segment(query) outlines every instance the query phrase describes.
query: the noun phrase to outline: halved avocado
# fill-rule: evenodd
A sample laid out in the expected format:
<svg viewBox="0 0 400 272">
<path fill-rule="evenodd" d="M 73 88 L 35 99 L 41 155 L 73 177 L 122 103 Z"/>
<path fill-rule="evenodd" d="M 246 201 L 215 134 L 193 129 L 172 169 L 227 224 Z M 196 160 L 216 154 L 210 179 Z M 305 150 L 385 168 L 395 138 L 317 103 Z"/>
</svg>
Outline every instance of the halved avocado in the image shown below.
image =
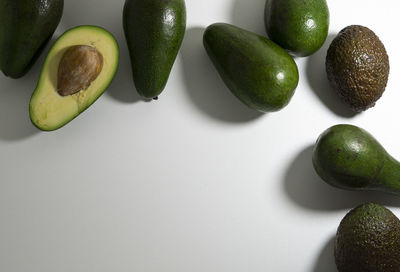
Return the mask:
<svg viewBox="0 0 400 272">
<path fill-rule="evenodd" d="M 66 31 L 63 35 L 59 37 L 50 50 L 44 63 L 38 83 L 30 101 L 30 117 L 33 124 L 41 130 L 49 131 L 58 129 L 68 123 L 86 109 L 100 97 L 109 85 L 114 77 L 118 66 L 119 56 L 119 50 L 118 45 L 114 37 L 106 30 L 97 26 L 79 26 Z"/>
</svg>

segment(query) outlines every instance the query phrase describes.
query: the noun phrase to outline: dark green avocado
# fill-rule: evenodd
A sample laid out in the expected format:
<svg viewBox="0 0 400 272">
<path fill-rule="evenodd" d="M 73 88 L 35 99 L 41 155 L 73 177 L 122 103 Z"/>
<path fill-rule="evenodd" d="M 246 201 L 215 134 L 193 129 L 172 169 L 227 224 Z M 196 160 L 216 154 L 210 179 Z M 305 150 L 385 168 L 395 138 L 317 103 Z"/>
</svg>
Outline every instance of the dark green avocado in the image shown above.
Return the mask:
<svg viewBox="0 0 400 272">
<path fill-rule="evenodd" d="M 388 80 L 390 67 L 389 64 L 389 59 L 384 46 L 374 32 L 365 27 L 357 25 L 353 25 L 345 28 L 338 34 L 332 42 L 328 50 L 326 58 L 326 70 L 328 78 L 332 86 L 344 102 L 349 105 L 352 110 L 356 112 L 360 112 L 374 106 L 376 102 L 382 95 L 385 89 Z"/>
<path fill-rule="evenodd" d="M 396 272 L 400 271 L 400 221 L 391 211 L 384 207 L 377 204 L 368 203 L 359 206 L 350 211 L 343 219 L 338 228 L 335 241 L 335 261 L 339 272 Z"/>
<path fill-rule="evenodd" d="M 43 50 L 45 46 L 52 36 L 59 23 L 62 16 L 64 0 L 0 0 L 0 68 L 5 75 L 14 78 L 22 77 L 29 69 Z"/>
<path fill-rule="evenodd" d="M 319 137 L 315 145 L 312 158 L 314 167 L 319 176 L 326 182 L 331 185 L 339 188 L 351 190 L 373 190 L 386 192 L 400 195 L 400 163 L 390 156 L 376 139 L 366 131 L 356 126 L 343 124 L 331 127 L 322 133 Z"/>
<path fill-rule="evenodd" d="M 329 30 L 329 11 L 326 0 L 267 0 L 265 8 L 265 25 L 269 38 L 292 53 L 293 55 L 302 57 L 311 55 L 321 48 L 325 41 Z"/>
<path fill-rule="evenodd" d="M 168 80 L 169 76 L 184 37 L 186 26 L 186 10 L 184 0 L 126 0 L 123 12 L 123 26 L 130 54 L 134 82 L 138 92 L 142 97 L 150 99 L 158 97 L 164 89 Z"/>
<path fill-rule="evenodd" d="M 267 112 L 278 111 L 287 105 L 292 97 L 297 86 L 299 77 L 297 66 L 292 57 L 282 48 L 270 40 L 256 34 L 232 25 L 223 23 L 218 23 L 209 26 L 206 30 L 203 37 L 203 43 L 208 54 L 224 82 L 231 91 L 238 99 L 251 108 L 263 112 Z"/>
</svg>

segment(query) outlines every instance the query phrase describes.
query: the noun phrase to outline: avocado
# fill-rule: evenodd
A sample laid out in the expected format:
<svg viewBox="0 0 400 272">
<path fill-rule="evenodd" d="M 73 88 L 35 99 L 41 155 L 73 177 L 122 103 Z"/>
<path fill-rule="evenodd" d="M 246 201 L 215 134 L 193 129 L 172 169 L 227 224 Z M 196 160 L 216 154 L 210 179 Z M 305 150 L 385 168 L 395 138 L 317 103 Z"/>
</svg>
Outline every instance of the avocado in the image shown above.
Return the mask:
<svg viewBox="0 0 400 272">
<path fill-rule="evenodd" d="M 339 272 L 396 272 L 400 271 L 400 221 L 391 211 L 380 205 L 371 203 L 367 203 L 359 206 L 350 211 L 343 219 L 338 228 L 335 240 L 335 248 L 334 252 L 335 260 Z"/>
<path fill-rule="evenodd" d="M 328 50 L 326 58 L 326 71 L 330 83 L 341 99 L 355 112 L 360 112 L 374 106 L 376 102 L 382 95 L 385 90 L 389 75 L 390 68 L 388 55 L 383 44 L 373 31 L 365 27 L 357 25 L 352 25 L 342 29 L 332 42 Z"/>
<path fill-rule="evenodd" d="M 266 30 L 269 38 L 287 50 L 292 54 L 296 56 L 302 57 L 311 55 L 321 48 L 327 38 L 329 27 L 329 11 L 326 0 L 266 0 L 265 13 L 264 17 Z"/>
<path fill-rule="evenodd" d="M 282 48 L 270 40 L 264 37 L 232 25 L 223 23 L 217 23 L 209 26 L 205 31 L 203 37 L 204 46 L 209 56 L 224 82 L 234 95 L 241 101 L 249 107 L 261 112 L 271 112 L 280 110 L 288 104 L 297 86 L 299 77 L 297 66 L 292 57 Z"/>
<path fill-rule="evenodd" d="M 60 21 L 63 12 L 64 0 L 58 0 L 47 1 L 41 0 L 2 0 L 0 3 L 0 68 L 5 75 L 12 78 L 19 78 L 26 74 L 43 50 L 48 41 L 50 40 Z"/>
<path fill-rule="evenodd" d="M 371 190 L 387 192 L 393 194 L 400 195 L 400 163 L 390 156 L 375 138 L 366 131 L 358 127 L 352 125 L 341 124 L 332 127 L 323 132 L 319 137 L 314 147 L 312 160 L 315 170 L 322 179 L 329 184 L 335 187 L 350 190 Z"/>
<path fill-rule="evenodd" d="M 97 99 L 106 89 L 111 82 L 117 70 L 119 59 L 119 51 L 117 43 L 113 36 L 109 32 L 102 28 L 97 26 L 84 26 L 72 28 L 59 37 L 50 50 L 46 58 L 35 90 L 31 98 L 29 107 L 31 120 L 34 125 L 42 130 L 48 131 L 55 130 L 65 125 L 94 103 Z"/>
<path fill-rule="evenodd" d="M 177 55 L 182 43 L 186 27 L 186 9 L 184 0 L 126 0 L 123 11 L 123 27 L 130 55 L 134 83 L 139 94 L 143 97 L 148 99 L 157 98 L 164 89 L 168 80 L 169 76 Z"/>
</svg>

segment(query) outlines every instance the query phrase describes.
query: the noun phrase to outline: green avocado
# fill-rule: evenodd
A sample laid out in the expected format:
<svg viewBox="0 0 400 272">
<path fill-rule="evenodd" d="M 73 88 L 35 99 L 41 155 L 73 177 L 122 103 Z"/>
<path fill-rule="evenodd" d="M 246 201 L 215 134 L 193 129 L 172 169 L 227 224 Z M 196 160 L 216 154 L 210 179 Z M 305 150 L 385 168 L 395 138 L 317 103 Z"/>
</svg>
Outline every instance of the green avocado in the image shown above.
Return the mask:
<svg viewBox="0 0 400 272">
<path fill-rule="evenodd" d="M 251 108 L 263 112 L 267 112 L 278 111 L 287 105 L 293 95 L 298 83 L 299 76 L 297 66 L 292 57 L 282 48 L 270 40 L 256 34 L 232 25 L 223 23 L 216 23 L 206 28 L 203 38 L 204 46 L 209 56 L 226 85 L 238 99 Z"/>
<path fill-rule="evenodd" d="M 37 86 L 31 98 L 29 107 L 31 120 L 34 125 L 42 130 L 49 131 L 57 129 L 68 123 L 95 102 L 106 89 L 111 82 L 117 70 L 119 59 L 119 51 L 117 43 L 112 34 L 100 27 L 94 26 L 78 26 L 67 31 L 54 43 L 47 56 L 43 66 Z"/>
<path fill-rule="evenodd" d="M 391 211 L 384 207 L 377 204 L 367 203 L 359 206 L 350 211 L 343 219 L 338 228 L 335 240 L 335 248 L 334 253 L 336 265 L 339 272 L 396 272 L 400 271 L 400 221 Z"/>
<path fill-rule="evenodd" d="M 0 0 L 0 68 L 5 75 L 14 78 L 19 78 L 26 74 L 43 50 L 45 46 L 52 36 L 60 21 L 63 12 L 64 0 L 55 0 L 51 1 L 45 0 Z"/>
<path fill-rule="evenodd" d="M 373 31 L 365 27 L 357 25 L 352 25 L 342 29 L 332 42 L 328 50 L 326 58 L 326 70 L 329 82 L 342 100 L 355 112 L 360 112 L 374 106 L 376 102 L 382 95 L 386 87 L 390 71 L 389 58 L 383 44 Z"/>
<path fill-rule="evenodd" d="M 326 0 L 267 0 L 265 8 L 265 25 L 269 38 L 289 51 L 294 55 L 303 57 L 311 55 L 321 48 L 327 38 L 329 27 L 329 11 Z"/>
<path fill-rule="evenodd" d="M 133 78 L 137 91 L 142 97 L 150 99 L 158 97 L 164 89 L 168 80 L 170 73 L 183 40 L 186 27 L 186 9 L 184 0 L 126 0 L 123 12 L 123 23 L 124 31 L 130 55 Z"/>
<path fill-rule="evenodd" d="M 315 169 L 318 174 L 324 181 L 333 186 L 344 189 L 353 190 L 373 190 L 386 192 L 400 195 L 400 163 L 390 156 L 375 138 L 365 130 L 355 126 L 342 124 L 334 126 L 326 130 L 320 135 L 314 147 L 312 160 Z"/>
</svg>

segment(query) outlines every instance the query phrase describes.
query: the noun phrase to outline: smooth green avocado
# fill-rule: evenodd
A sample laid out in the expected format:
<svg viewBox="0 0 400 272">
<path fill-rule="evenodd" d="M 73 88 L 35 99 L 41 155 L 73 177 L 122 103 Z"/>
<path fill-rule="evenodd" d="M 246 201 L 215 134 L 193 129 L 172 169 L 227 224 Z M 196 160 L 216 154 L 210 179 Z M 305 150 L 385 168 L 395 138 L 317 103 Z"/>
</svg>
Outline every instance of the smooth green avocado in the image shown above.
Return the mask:
<svg viewBox="0 0 400 272">
<path fill-rule="evenodd" d="M 249 107 L 261 112 L 271 112 L 280 110 L 288 104 L 292 97 L 297 86 L 299 78 L 298 69 L 296 64 L 291 56 L 282 48 L 270 40 L 264 37 L 232 25 L 223 23 L 216 23 L 206 28 L 203 38 L 204 46 L 209 56 L 220 75 L 226 85 L 237 98 Z"/>
<path fill-rule="evenodd" d="M 126 0 L 123 12 L 123 23 L 124 31 L 130 55 L 133 78 L 137 92 L 143 97 L 148 99 L 157 98 L 165 88 L 172 68 L 182 43 L 186 28 L 186 9 L 184 0 Z"/>
<path fill-rule="evenodd" d="M 5 75 L 12 78 L 19 78 L 26 74 L 34 63 L 52 36 L 58 25 L 62 16 L 64 3 L 64 0 L 0 0 L 0 68 Z"/>
<path fill-rule="evenodd" d="M 302 57 L 311 55 L 321 48 L 327 38 L 329 27 L 329 11 L 326 0 L 266 0 L 265 13 L 264 17 L 266 30 L 269 38 L 296 56 Z"/>
<path fill-rule="evenodd" d="M 117 70 L 119 59 L 119 51 L 117 43 L 114 37 L 107 31 L 101 27 L 93 26 L 78 26 L 67 31 L 54 43 L 47 56 L 41 72 L 39 80 L 31 99 L 29 108 L 31 120 L 35 126 L 42 130 L 49 131 L 57 129 L 65 125 L 94 103 L 106 89 L 111 82 Z"/>
<path fill-rule="evenodd" d="M 336 265 L 339 272 L 396 272 L 400 271 L 400 221 L 390 210 L 380 205 L 371 203 L 367 203 L 359 206 L 350 211 L 343 219 L 338 228 L 335 240 L 335 251 L 334 253 Z"/>
<path fill-rule="evenodd" d="M 333 186 L 344 189 L 353 190 L 373 190 L 386 192 L 400 195 L 400 163 L 390 156 L 377 140 L 370 134 L 366 131 L 356 126 L 341 124 L 332 127 L 323 132 L 319 137 L 314 147 L 312 160 L 315 169 L 318 174 L 324 181 Z"/>
<path fill-rule="evenodd" d="M 353 25 L 342 29 L 332 42 L 328 50 L 326 58 L 326 70 L 329 81 L 332 86 L 341 99 L 355 112 L 360 112 L 368 109 L 374 106 L 377 100 L 381 97 L 385 90 L 389 75 L 390 68 L 388 55 L 383 44 L 373 31 L 365 27 L 357 25 Z"/>
</svg>

